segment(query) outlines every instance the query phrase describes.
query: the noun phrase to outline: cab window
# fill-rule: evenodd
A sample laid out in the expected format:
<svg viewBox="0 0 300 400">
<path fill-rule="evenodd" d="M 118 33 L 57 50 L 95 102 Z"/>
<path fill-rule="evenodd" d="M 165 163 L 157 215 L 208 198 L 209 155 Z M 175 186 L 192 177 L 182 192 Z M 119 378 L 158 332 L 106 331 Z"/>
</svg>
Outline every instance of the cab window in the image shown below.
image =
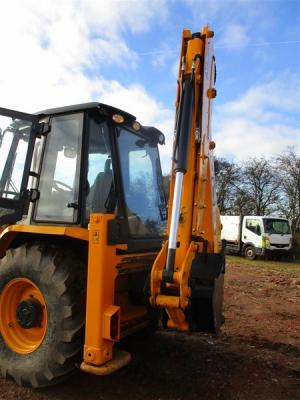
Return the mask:
<svg viewBox="0 0 300 400">
<path fill-rule="evenodd" d="M 254 219 L 249 219 L 249 217 L 246 221 L 246 228 L 257 235 L 261 236 L 261 229 L 260 220 Z"/>
<path fill-rule="evenodd" d="M 48 134 L 46 144 L 43 162 L 39 184 L 40 198 L 37 204 L 35 219 L 38 221 L 45 221 L 66 222 L 73 223 L 77 221 L 77 213 L 79 193 L 80 164 L 81 160 L 81 150 L 83 119 L 83 113 L 67 115 L 52 118 L 51 125 L 51 130 Z"/>
<path fill-rule="evenodd" d="M 0 197 L 8 199 L 17 199 L 19 198 L 23 173 L 28 146 L 32 122 L 14 119 L 2 116 L 0 118 Z"/>
<path fill-rule="evenodd" d="M 102 122 L 89 118 L 88 137 L 88 165 L 87 182 L 86 205 L 86 223 L 89 219 L 90 213 L 112 213 L 115 211 L 116 203 L 115 189 L 113 177 L 113 172 L 110 141 L 109 130 L 106 122 Z"/>
<path fill-rule="evenodd" d="M 138 136 L 126 129 L 120 129 L 118 135 L 118 139 L 121 169 L 126 206 L 129 230 L 131 236 L 157 237 L 163 235 L 165 230 L 166 210 L 158 151 L 157 146 Z"/>
</svg>

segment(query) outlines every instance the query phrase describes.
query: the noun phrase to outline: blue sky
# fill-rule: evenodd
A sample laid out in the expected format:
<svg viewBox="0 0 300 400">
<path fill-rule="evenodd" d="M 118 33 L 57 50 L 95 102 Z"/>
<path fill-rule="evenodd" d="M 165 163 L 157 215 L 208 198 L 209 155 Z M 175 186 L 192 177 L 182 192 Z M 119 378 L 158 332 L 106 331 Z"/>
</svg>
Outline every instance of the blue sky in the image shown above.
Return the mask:
<svg viewBox="0 0 300 400">
<path fill-rule="evenodd" d="M 0 45 L 2 49 L 0 83 L 0 106 L 31 112 L 48 107 L 91 101 L 107 102 L 135 114 L 140 122 L 146 125 L 153 125 L 163 130 L 167 138 L 167 144 L 161 151 L 164 172 L 169 169 L 172 137 L 178 59 L 182 28 L 199 31 L 207 22 L 215 32 L 215 49 L 217 64 L 217 97 L 214 104 L 213 123 L 213 136 L 217 143 L 216 155 L 240 161 L 249 157 L 263 155 L 270 157 L 283 151 L 289 145 L 300 154 L 300 0 L 270 0 L 264 1 L 248 0 L 112 0 L 108 1 L 82 0 L 42 0 L 38 2 L 31 0 L 12 0 L 1 5 Z"/>
</svg>

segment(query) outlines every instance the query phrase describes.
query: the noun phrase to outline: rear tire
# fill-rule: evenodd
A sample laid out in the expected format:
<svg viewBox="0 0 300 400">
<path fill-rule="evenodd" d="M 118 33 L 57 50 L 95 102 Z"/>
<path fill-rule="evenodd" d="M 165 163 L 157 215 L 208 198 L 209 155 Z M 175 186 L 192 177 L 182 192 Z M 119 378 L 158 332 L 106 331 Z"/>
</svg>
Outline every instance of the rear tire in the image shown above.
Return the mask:
<svg viewBox="0 0 300 400">
<path fill-rule="evenodd" d="M 244 254 L 246 258 L 250 260 L 254 260 L 256 258 L 255 249 L 253 246 L 247 246 L 244 251 Z"/>
<path fill-rule="evenodd" d="M 25 244 L 15 249 L 8 250 L 5 257 L 0 260 L 0 296 L 10 281 L 22 281 L 31 282 L 41 293 L 45 301 L 47 317 L 46 331 L 43 339 L 36 349 L 26 354 L 21 354 L 9 342 L 4 329 L 0 337 L 0 370 L 3 377 L 12 377 L 18 384 L 37 388 L 54 385 L 60 382 L 75 371 L 75 366 L 82 356 L 85 313 L 85 294 L 84 263 L 80 261 L 78 256 L 62 247 L 43 243 L 41 244 Z M 15 319 L 11 327 L 22 333 L 25 328 L 19 324 Z M 7 305 L 0 301 L 0 315 L 1 323 L 5 322 L 1 310 L 7 310 Z M 26 335 L 30 334 L 30 329 L 26 328 Z"/>
</svg>

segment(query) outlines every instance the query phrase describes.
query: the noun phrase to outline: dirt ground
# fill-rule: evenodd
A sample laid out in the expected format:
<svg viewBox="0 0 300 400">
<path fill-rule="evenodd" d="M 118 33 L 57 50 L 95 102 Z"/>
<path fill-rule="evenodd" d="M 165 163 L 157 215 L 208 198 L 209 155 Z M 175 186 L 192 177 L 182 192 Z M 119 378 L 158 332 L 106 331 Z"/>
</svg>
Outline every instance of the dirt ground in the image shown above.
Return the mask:
<svg viewBox="0 0 300 400">
<path fill-rule="evenodd" d="M 300 264 L 290 264 L 258 261 L 245 263 L 243 259 L 231 257 L 227 268 L 225 290 L 225 324 L 219 337 L 201 334 L 183 334 L 159 332 L 152 338 L 139 334 L 127 339 L 122 346 L 132 353 L 133 361 L 129 366 L 111 376 L 103 378 L 88 375 L 79 372 L 60 386 L 39 391 L 18 387 L 13 382 L 0 380 L 0 400 L 24 399 L 37 400 L 91 400 L 102 399 L 113 400 L 118 399 L 169 400 L 191 399 L 262 400 L 300 400 Z"/>
</svg>

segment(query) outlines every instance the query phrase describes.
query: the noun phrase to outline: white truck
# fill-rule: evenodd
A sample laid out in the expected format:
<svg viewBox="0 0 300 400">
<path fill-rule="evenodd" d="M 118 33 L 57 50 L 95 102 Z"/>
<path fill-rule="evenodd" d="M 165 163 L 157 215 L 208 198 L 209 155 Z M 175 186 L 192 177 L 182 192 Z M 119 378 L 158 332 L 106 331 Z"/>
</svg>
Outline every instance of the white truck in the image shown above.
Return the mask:
<svg viewBox="0 0 300 400">
<path fill-rule="evenodd" d="M 253 260 L 257 256 L 269 256 L 272 258 L 278 258 L 284 255 L 289 255 L 292 248 L 292 237 L 290 225 L 288 219 L 266 216 L 221 216 L 222 232 L 222 239 L 226 240 L 226 252 L 231 253 L 242 254 L 247 258 Z"/>
</svg>

